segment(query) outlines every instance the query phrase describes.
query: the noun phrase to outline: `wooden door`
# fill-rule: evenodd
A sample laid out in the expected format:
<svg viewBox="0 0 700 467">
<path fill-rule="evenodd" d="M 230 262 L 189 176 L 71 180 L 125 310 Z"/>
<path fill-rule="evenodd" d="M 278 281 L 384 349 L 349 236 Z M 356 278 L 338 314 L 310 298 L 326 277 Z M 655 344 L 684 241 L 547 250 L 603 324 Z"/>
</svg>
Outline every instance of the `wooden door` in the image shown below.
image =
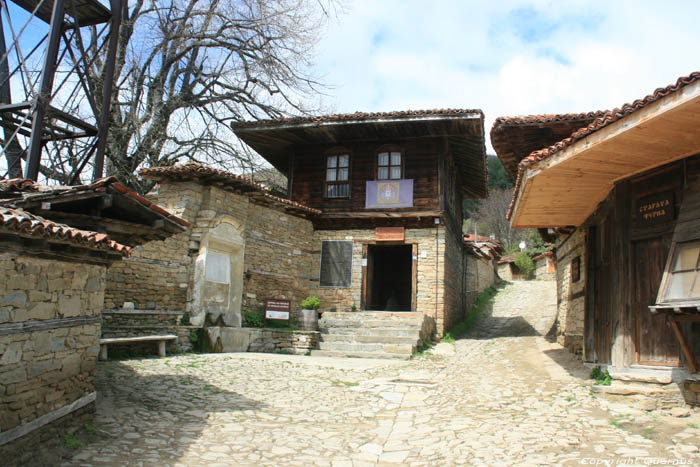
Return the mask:
<svg viewBox="0 0 700 467">
<path fill-rule="evenodd" d="M 612 257 L 613 251 L 611 226 L 609 220 L 604 220 L 600 225 L 591 227 L 588 238 L 589 246 L 588 250 L 591 256 L 588 263 L 587 286 L 588 291 L 585 318 L 585 359 L 590 362 L 606 364 L 611 364 L 612 328 L 612 286 Z"/>
<path fill-rule="evenodd" d="M 670 245 L 670 235 L 659 237 L 638 241 L 633 244 L 633 268 L 634 272 L 633 283 L 634 297 L 633 302 L 636 325 L 636 345 L 637 363 L 641 364 L 656 365 L 679 366 L 680 362 L 679 346 L 670 324 L 666 320 L 666 315 L 653 315 L 647 307 L 655 303 Z"/>
</svg>

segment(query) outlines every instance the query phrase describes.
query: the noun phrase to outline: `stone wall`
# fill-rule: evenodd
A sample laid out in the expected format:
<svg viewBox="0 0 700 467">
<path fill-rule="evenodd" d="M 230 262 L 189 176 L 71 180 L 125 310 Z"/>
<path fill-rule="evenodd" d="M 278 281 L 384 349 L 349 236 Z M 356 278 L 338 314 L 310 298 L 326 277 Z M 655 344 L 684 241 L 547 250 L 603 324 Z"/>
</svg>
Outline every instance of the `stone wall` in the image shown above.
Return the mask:
<svg viewBox="0 0 700 467">
<path fill-rule="evenodd" d="M 513 270 L 518 268 L 512 263 L 499 263 L 497 266 L 497 273 L 500 278 L 505 281 L 519 280 L 523 277 L 518 273 L 520 272 L 514 274 Z"/>
<path fill-rule="evenodd" d="M 438 305 L 442 312 L 438 313 L 436 322 L 438 333 L 441 336 L 464 319 L 467 310 L 465 297 L 466 287 L 464 246 L 462 233 L 453 231 L 449 222 L 438 236 L 439 244 L 443 247 L 438 250 L 438 254 L 444 258 L 444 267 L 440 272 L 442 276 L 437 285 L 439 291 L 441 287 L 444 293 L 438 295 Z"/>
<path fill-rule="evenodd" d="M 158 186 L 158 190 L 147 197 L 192 224 L 190 230 L 162 242 L 153 242 L 140 246 L 129 261 L 109 267 L 105 308 L 114 309 L 121 308 L 125 302 L 133 302 L 136 309 L 149 310 L 185 311 L 194 326 L 219 325 L 240 326 L 244 311 L 261 311 L 267 298 L 291 300 L 293 313 L 300 313 L 302 299 L 309 295 L 312 287 L 310 271 L 312 260 L 312 223 L 306 219 L 286 213 L 282 207 L 266 206 L 257 203 L 246 195 L 240 195 L 217 187 L 188 182 L 164 182 Z M 208 251 L 222 251 L 227 254 L 231 247 L 230 281 L 226 284 L 214 284 L 207 280 L 205 271 Z M 220 238 L 216 237 L 216 230 L 223 225 L 227 228 Z M 217 301 L 217 294 L 224 298 Z M 230 243 L 221 241 L 231 239 Z"/>
<path fill-rule="evenodd" d="M 100 315 L 104 298 L 105 266 L 85 264 L 78 261 L 62 261 L 0 253 L 0 275 L 4 278 L 0 283 L 0 448 L 2 453 L 10 452 L 25 444 L 22 437 L 12 440 L 14 435 L 43 420 L 51 421 L 61 413 L 63 418 L 74 410 L 63 412 L 70 404 L 77 404 L 76 410 L 88 406 L 94 408 L 95 382 L 100 330 Z"/>
<path fill-rule="evenodd" d="M 556 280 L 556 269 L 554 260 L 553 256 L 549 256 L 545 255 L 538 258 L 535 262 L 535 269 L 534 273 L 535 279 L 540 280 Z"/>
<path fill-rule="evenodd" d="M 194 348 L 189 334 L 197 330 L 199 326 L 188 326 L 181 323 L 184 312 L 176 311 L 152 310 L 104 310 L 102 314 L 102 338 L 132 337 L 140 335 L 177 335 L 178 339 L 166 342 L 166 349 L 167 353 L 190 351 Z M 141 343 L 130 343 L 121 346 L 133 354 L 154 354 L 156 346 L 155 342 L 145 342 Z M 119 348 L 121 344 L 110 344 L 110 349 Z"/>
<path fill-rule="evenodd" d="M 497 278 L 493 260 L 491 260 L 473 255 L 466 255 L 466 277 L 465 300 L 465 308 L 468 310 L 475 304 L 480 293 L 485 289 L 495 284 Z"/>
<path fill-rule="evenodd" d="M 277 353 L 301 355 L 306 355 L 312 350 L 317 349 L 320 336 L 318 331 L 285 330 L 270 328 L 241 328 L 219 327 L 207 327 L 205 334 L 208 348 L 215 352 L 246 352 Z"/>
<path fill-rule="evenodd" d="M 316 285 L 315 294 L 321 299 L 321 311 L 328 311 L 333 308 L 340 312 L 351 311 L 353 304 L 359 311 L 361 307 L 362 279 L 362 254 L 363 244 L 375 242 L 375 229 L 360 229 L 358 230 L 315 231 L 313 235 L 313 249 L 315 253 L 312 258 L 312 279 Z M 417 311 L 437 318 L 437 331 L 441 336 L 445 331 L 445 302 L 444 279 L 446 273 L 445 262 L 445 227 L 441 225 L 428 229 L 405 229 L 405 244 L 417 244 Z M 348 240 L 353 242 L 351 288 L 326 287 L 320 287 L 318 283 L 320 276 L 320 253 L 322 240 Z M 456 319 L 449 312 L 448 321 Z M 461 261 L 461 250 L 458 254 L 457 261 Z"/>
<path fill-rule="evenodd" d="M 584 329 L 586 266 L 585 243 L 586 238 L 584 229 L 580 228 L 570 235 L 558 239 L 556 245 L 556 261 L 557 303 L 558 310 L 557 321 L 557 342 L 573 353 L 580 354 L 583 350 L 583 337 Z M 572 263 L 575 258 L 579 258 L 580 264 L 579 270 L 580 276 L 579 280 L 574 282 L 572 278 Z"/>
</svg>

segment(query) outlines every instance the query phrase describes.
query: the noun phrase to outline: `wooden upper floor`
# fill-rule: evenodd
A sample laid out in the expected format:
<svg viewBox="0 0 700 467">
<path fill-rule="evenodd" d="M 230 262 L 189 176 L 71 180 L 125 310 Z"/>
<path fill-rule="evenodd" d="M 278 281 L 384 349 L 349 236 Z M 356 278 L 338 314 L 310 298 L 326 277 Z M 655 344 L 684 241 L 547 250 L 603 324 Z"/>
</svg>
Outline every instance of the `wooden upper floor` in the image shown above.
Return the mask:
<svg viewBox="0 0 700 467">
<path fill-rule="evenodd" d="M 487 196 L 483 117 L 481 111 L 450 111 L 407 112 L 383 114 L 357 114 L 312 118 L 284 119 L 234 124 L 235 133 L 288 178 L 288 194 L 291 200 L 322 211 L 315 223 L 319 228 L 355 228 L 397 225 L 420 227 L 431 225 L 436 217 L 448 218 L 456 226 L 461 225 L 461 206 L 463 197 L 479 198 Z"/>
</svg>

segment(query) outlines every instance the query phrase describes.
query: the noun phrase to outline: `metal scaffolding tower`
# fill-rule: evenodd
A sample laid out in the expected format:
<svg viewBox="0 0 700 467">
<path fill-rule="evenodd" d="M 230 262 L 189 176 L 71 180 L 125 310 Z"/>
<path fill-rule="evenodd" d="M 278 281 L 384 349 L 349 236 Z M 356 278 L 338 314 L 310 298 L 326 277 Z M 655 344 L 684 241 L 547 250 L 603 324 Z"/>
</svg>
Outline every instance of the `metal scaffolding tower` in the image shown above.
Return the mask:
<svg viewBox="0 0 700 467">
<path fill-rule="evenodd" d="M 62 172 L 71 174 L 62 182 L 69 184 L 79 183 L 82 170 L 91 162 L 93 169 L 93 181 L 102 177 L 118 40 L 118 32 L 126 8 L 122 8 L 122 0 L 109 0 L 110 8 L 95 0 L 0 0 L 0 112 L 1 140 L 0 168 L 5 169 L 4 178 L 12 178 L 21 173 L 24 162 L 24 178 L 37 180 L 42 168 L 45 176 L 50 179 L 52 167 L 61 163 Z M 42 160 L 49 163 L 42 167 Z"/>
</svg>

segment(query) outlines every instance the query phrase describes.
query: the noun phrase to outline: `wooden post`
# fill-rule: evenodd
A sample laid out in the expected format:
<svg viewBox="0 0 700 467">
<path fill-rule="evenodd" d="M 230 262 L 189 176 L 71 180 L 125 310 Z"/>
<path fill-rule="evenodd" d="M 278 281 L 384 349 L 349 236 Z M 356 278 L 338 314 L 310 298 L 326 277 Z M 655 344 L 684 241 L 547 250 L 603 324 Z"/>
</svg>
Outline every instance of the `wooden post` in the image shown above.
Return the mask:
<svg viewBox="0 0 700 467">
<path fill-rule="evenodd" d="M 688 344 L 676 320 L 671 315 L 670 320 L 671 326 L 680 344 L 689 366 L 691 373 L 696 373 L 698 370 L 698 365 Z"/>
</svg>

